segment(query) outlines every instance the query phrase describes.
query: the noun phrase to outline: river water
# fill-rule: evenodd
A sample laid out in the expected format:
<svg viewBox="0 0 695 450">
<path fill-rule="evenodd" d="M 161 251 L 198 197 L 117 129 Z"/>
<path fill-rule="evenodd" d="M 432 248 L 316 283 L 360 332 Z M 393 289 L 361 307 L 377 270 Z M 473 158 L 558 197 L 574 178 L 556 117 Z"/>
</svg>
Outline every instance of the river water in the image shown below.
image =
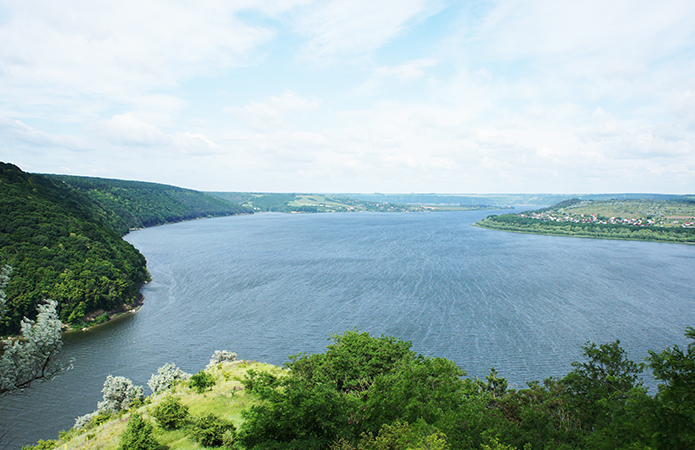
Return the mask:
<svg viewBox="0 0 695 450">
<path fill-rule="evenodd" d="M 208 219 L 156 227 L 130 233 L 126 238 L 146 256 L 153 281 L 144 287 L 145 305 L 136 313 L 86 332 L 71 333 L 65 337 L 64 355 L 75 359 L 74 368 L 51 381 L 0 400 L 0 431 L 9 429 L 10 450 L 42 439 L 56 439 L 58 430 L 71 428 L 75 417 L 95 410 L 106 375 L 123 375 L 144 386 L 153 372 L 169 361 L 192 373 L 202 370 L 215 350 L 233 350 L 242 358 L 280 364 L 299 352 L 321 352 L 331 334 L 356 328 L 374 335 L 386 334 L 412 341 L 415 352 L 452 359 L 471 376 L 485 377 L 493 365 L 515 387 L 524 387 L 526 382 L 566 374 L 588 340 L 601 344 L 619 339 L 631 359 L 642 362 L 649 351 L 688 343 L 683 336 L 686 326 L 695 326 L 695 246 L 661 243 L 600 240 L 506 233 L 469 226 L 492 212 L 429 213 L 265 214 Z"/>
</svg>

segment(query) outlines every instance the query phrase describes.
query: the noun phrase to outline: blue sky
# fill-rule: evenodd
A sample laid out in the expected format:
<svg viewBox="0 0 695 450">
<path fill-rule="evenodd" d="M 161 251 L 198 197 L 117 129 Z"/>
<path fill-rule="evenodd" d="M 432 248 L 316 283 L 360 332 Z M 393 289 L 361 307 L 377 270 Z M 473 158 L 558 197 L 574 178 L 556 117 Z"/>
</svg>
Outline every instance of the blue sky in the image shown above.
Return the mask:
<svg viewBox="0 0 695 450">
<path fill-rule="evenodd" d="M 201 190 L 297 192 L 582 193 L 641 192 L 695 194 L 695 1 L 557 1 L 334 0 L 256 0 L 192 2 L 145 0 L 119 2 L 0 0 L 0 159 L 32 172 L 57 173 L 159 182 Z"/>
</svg>

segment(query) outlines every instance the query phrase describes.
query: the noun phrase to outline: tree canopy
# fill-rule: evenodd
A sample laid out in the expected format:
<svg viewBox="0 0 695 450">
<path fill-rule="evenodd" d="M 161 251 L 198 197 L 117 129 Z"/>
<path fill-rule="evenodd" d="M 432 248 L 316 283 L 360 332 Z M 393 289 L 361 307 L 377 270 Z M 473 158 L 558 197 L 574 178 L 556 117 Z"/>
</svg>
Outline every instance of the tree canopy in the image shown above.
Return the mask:
<svg viewBox="0 0 695 450">
<path fill-rule="evenodd" d="M 411 351 L 409 342 L 383 336 L 376 338 L 353 330 L 333 337 L 325 353 L 291 357 L 286 377 L 251 370 L 243 382 L 247 389 L 257 395 L 261 402 L 249 408 L 239 431 L 239 443 L 246 449 L 328 449 L 338 450 L 404 449 L 644 449 L 690 449 L 695 441 L 693 397 L 694 388 L 695 342 L 685 351 L 676 346 L 647 358 L 656 378 L 664 382 L 655 396 L 649 396 L 641 381 L 642 365 L 629 360 L 618 342 L 598 345 L 588 342 L 584 348 L 584 360 L 573 364 L 573 370 L 564 377 L 529 383 L 528 388 L 512 390 L 493 368 L 486 380 L 466 378 L 464 371 L 447 359 L 426 357 Z M 686 335 L 695 341 L 695 331 L 689 327 Z"/>
</svg>

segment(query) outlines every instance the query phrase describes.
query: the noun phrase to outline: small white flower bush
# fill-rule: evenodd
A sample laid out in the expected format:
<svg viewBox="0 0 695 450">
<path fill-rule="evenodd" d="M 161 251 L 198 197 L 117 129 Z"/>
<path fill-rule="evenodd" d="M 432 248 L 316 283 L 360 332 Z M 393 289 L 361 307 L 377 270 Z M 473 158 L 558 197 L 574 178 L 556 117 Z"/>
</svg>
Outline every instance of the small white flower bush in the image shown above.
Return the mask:
<svg viewBox="0 0 695 450">
<path fill-rule="evenodd" d="M 171 363 L 168 363 L 159 368 L 157 374 L 153 374 L 148 382 L 148 385 L 154 394 L 160 393 L 170 389 L 175 381 L 180 380 L 187 380 L 192 376 L 189 374 L 184 372 Z"/>
<path fill-rule="evenodd" d="M 142 386 L 135 386 L 130 379 L 120 376 L 116 376 L 108 375 L 104 383 L 103 391 L 103 401 L 98 403 L 98 411 L 105 413 L 115 413 L 120 411 L 129 409 L 131 403 L 137 400 L 144 401 L 144 392 Z"/>
<path fill-rule="evenodd" d="M 237 357 L 237 353 L 231 352 L 227 350 L 222 351 L 218 350 L 213 354 L 209 363 L 206 368 L 207 369 L 212 368 L 221 363 L 225 362 L 229 362 L 236 361 Z"/>
</svg>

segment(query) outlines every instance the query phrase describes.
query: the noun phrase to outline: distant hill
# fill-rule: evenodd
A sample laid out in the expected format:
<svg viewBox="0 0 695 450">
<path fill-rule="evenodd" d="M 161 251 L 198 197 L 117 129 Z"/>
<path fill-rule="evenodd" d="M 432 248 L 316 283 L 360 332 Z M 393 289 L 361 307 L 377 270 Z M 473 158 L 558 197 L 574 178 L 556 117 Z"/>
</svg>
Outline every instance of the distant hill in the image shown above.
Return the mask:
<svg viewBox="0 0 695 450">
<path fill-rule="evenodd" d="M 585 200 L 633 199 L 668 200 L 680 198 L 684 196 L 657 194 L 633 194 L 629 193 L 623 194 L 434 194 L 383 194 L 376 193 L 372 194 L 341 194 L 348 197 L 373 202 L 386 202 L 406 204 L 435 205 L 474 205 L 513 206 L 523 205 L 532 206 L 545 206 L 552 205 L 567 199 L 574 198 Z"/>
<path fill-rule="evenodd" d="M 356 198 L 351 195 L 339 194 L 329 194 L 261 193 L 239 192 L 208 192 L 212 196 L 238 203 L 257 211 L 265 211 L 299 213 L 338 212 L 415 212 L 465 210 L 498 209 L 484 204 L 468 204 L 464 205 L 450 204 L 423 205 L 398 203 L 382 199 L 378 201 L 370 201 Z"/>
<path fill-rule="evenodd" d="M 134 181 L 62 175 L 45 175 L 51 179 L 63 183 L 88 197 L 102 212 L 99 219 L 103 224 L 123 235 L 129 230 L 192 219 L 253 213 L 252 209 L 240 206 L 236 203 L 201 192 L 162 184 Z"/>
</svg>

